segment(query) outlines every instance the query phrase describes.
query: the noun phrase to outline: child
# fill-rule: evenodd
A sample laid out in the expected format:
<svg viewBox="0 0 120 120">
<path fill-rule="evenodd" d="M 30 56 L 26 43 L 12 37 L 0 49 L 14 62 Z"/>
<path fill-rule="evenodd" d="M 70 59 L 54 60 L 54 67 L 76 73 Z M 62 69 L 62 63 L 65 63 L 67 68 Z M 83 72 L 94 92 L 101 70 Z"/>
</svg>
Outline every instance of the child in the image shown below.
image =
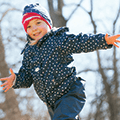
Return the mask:
<svg viewBox="0 0 120 120">
<path fill-rule="evenodd" d="M 80 33 L 79 35 L 70 34 L 68 33 L 69 29 L 67 27 L 63 27 L 56 29 L 52 27 L 52 21 L 47 11 L 42 7 L 38 4 L 31 4 L 24 7 L 22 23 L 27 34 L 28 43 L 24 49 L 22 53 L 24 53 L 22 65 L 18 73 L 14 73 L 10 68 L 11 75 L 8 77 L 0 79 L 2 81 L 6 81 L 1 86 L 6 93 L 11 87 L 15 89 L 18 88 L 25 88 L 29 87 L 33 84 L 36 92 L 42 101 L 46 103 L 51 110 L 49 112 L 51 116 L 52 120 L 76 120 L 76 117 L 82 109 L 84 105 L 86 100 L 85 95 L 84 86 L 82 81 L 85 81 L 81 78 L 76 76 L 76 71 L 75 67 L 67 67 L 73 60 L 72 55 L 73 53 L 90 52 L 94 51 L 94 50 L 111 48 L 113 44 L 117 47 L 120 47 L 114 42 L 120 42 L 120 41 L 116 40 L 120 35 L 110 36 L 102 34 L 90 35 Z"/>
</svg>

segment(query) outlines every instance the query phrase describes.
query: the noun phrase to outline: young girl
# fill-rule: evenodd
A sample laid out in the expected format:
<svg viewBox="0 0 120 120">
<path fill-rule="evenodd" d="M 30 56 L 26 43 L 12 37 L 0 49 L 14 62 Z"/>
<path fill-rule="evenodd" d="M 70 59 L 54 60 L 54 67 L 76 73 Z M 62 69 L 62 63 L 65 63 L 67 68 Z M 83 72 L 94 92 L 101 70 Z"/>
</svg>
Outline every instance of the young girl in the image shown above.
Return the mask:
<svg viewBox="0 0 120 120">
<path fill-rule="evenodd" d="M 2 81 L 6 81 L 1 86 L 6 93 L 11 87 L 15 89 L 18 88 L 28 88 L 33 84 L 36 92 L 42 101 L 46 103 L 51 110 L 49 112 L 51 116 L 52 120 L 76 120 L 76 117 L 82 109 L 85 103 L 86 97 L 85 99 L 85 94 L 83 82 L 84 81 L 81 77 L 76 78 L 76 71 L 75 67 L 67 67 L 73 60 L 72 55 L 73 53 L 90 52 L 94 51 L 94 50 L 111 48 L 114 44 L 116 47 L 120 47 L 114 42 L 120 42 L 120 41 L 116 40 L 120 35 L 110 36 L 102 34 L 90 35 L 80 33 L 79 35 L 70 34 L 68 33 L 69 29 L 66 27 L 56 28 L 52 28 L 52 21 L 47 11 L 42 7 L 38 4 L 31 4 L 24 7 L 22 23 L 27 34 L 27 38 L 28 42 L 22 53 L 24 53 L 22 65 L 18 73 L 14 73 L 10 68 L 11 75 L 8 77 L 0 79 Z"/>
</svg>

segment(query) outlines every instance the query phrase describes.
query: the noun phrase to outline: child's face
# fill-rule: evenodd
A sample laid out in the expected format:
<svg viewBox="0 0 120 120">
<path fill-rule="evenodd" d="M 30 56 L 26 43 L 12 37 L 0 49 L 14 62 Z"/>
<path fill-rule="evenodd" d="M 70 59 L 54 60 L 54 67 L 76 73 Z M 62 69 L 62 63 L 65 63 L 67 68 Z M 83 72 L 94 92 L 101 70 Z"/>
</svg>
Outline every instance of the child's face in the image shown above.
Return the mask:
<svg viewBox="0 0 120 120">
<path fill-rule="evenodd" d="M 50 30 L 47 24 L 43 21 L 39 19 L 34 19 L 30 21 L 27 27 L 27 34 L 33 39 L 37 41 L 40 39 Z"/>
</svg>

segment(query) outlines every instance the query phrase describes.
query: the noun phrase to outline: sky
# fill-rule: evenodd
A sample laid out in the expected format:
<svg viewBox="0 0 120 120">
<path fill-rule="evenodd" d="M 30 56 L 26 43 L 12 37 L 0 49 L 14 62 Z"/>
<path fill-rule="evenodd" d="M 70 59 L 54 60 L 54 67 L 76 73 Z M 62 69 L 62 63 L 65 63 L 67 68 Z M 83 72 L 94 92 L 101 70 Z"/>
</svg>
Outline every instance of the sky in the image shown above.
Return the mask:
<svg viewBox="0 0 120 120">
<path fill-rule="evenodd" d="M 113 34 L 111 30 L 113 26 L 111 26 L 112 21 L 113 23 L 113 18 L 114 18 L 116 14 L 115 14 L 118 9 L 119 5 L 119 3 L 118 5 L 119 0 L 93 0 L 94 2 L 94 8 L 93 6 L 94 12 L 93 11 L 94 20 L 98 21 L 97 22 L 97 32 L 100 33 L 106 33 L 106 30 L 109 34 Z M 79 34 L 80 32 L 85 33 L 93 33 L 93 28 L 91 24 L 90 23 L 90 19 L 88 15 L 83 9 L 80 8 L 79 7 L 71 18 L 67 23 L 67 25 L 70 29 L 70 32 L 75 34 Z M 86 86 L 87 101 L 85 106 L 81 113 L 82 116 L 86 115 L 89 112 L 90 108 L 89 102 L 93 99 L 95 95 L 96 89 L 96 84 L 101 84 L 101 82 L 102 81 L 98 80 L 96 82 L 97 74 L 92 72 L 89 72 L 85 73 L 81 73 L 80 76 L 82 76 L 86 81 L 85 88 Z M 96 70 L 98 66 L 97 61 L 96 52 L 91 52 L 93 53 L 86 53 L 88 54 L 83 53 L 81 54 L 77 54 L 73 55 L 75 61 L 69 66 L 76 66 L 77 71 L 81 71 L 89 67 L 90 68 L 94 68 L 92 69 Z M 22 60 L 22 56 L 20 56 L 21 49 L 24 45 L 24 42 L 22 42 L 18 44 L 18 42 L 15 38 L 13 39 L 14 45 L 12 42 L 8 44 L 8 41 L 4 41 L 6 52 L 6 60 L 9 65 L 10 66 L 16 63 L 21 60 Z M 76 7 L 74 4 L 78 4 L 80 0 L 70 0 L 64 0 L 64 4 L 67 6 L 64 6 L 63 10 L 63 14 L 66 19 L 68 19 L 69 15 L 70 15 L 72 10 Z M 41 0 L 29 0 L 29 2 L 26 1 L 28 0 L 22 0 L 16 1 L 18 0 L 14 0 L 8 1 L 10 0 L 4 0 L 4 2 L 9 2 L 13 4 L 13 6 L 17 7 L 18 9 L 22 10 L 26 4 L 32 3 L 34 2 L 38 2 Z M 21 13 L 17 13 L 17 16 L 13 17 L 15 16 L 7 15 L 12 18 L 10 20 L 6 19 L 4 21 L 2 24 L 2 27 L 7 26 L 9 26 L 9 23 L 11 23 L 15 25 L 19 25 L 18 24 L 22 26 L 21 21 Z M 89 4 L 90 0 L 84 0 L 82 4 L 82 6 L 88 11 L 90 10 L 90 6 Z M 106 51 L 102 50 L 101 53 L 102 56 L 106 55 L 108 52 L 108 57 L 112 57 L 112 50 L 108 50 Z M 48 7 L 45 0 L 39 3 L 43 6 L 48 10 Z M 120 31 L 119 23 L 117 23 L 116 29 L 116 33 L 117 35 Z M 18 71 L 21 64 L 20 62 L 15 69 L 14 67 L 14 71 Z M 25 33 L 15 33 L 21 36 L 25 36 Z M 17 19 L 16 22 L 16 24 L 12 23 L 11 21 L 15 20 L 13 19 Z M 97 89 L 102 89 L 102 86 L 99 86 Z M 3 28 L 3 33 L 4 33 L 6 29 L 4 30 Z M 19 91 L 16 90 L 16 93 L 20 92 Z M 4 7 L 2 7 L 2 10 L 4 10 Z M 4 36 L 4 40 L 6 37 L 8 36 Z M 14 47 L 16 45 L 19 47 Z M 108 65 L 106 64 L 105 64 L 106 66 Z M 110 74 L 112 73 L 107 73 Z M 69 7 L 68 5 L 69 3 Z"/>
</svg>

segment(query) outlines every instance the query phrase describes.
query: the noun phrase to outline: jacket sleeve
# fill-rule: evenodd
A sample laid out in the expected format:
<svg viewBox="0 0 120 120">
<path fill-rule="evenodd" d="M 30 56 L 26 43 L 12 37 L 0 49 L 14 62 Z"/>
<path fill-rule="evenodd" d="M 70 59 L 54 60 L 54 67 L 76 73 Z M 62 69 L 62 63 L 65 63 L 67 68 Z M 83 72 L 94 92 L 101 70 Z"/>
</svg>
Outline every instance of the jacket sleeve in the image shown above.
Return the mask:
<svg viewBox="0 0 120 120">
<path fill-rule="evenodd" d="M 62 46 L 65 51 L 65 48 L 67 52 L 68 51 L 70 53 L 79 53 L 83 52 L 87 53 L 85 52 L 90 52 L 101 49 L 107 49 L 112 47 L 112 45 L 108 45 L 105 40 L 105 34 L 98 34 L 94 35 L 88 34 L 90 35 L 80 33 L 79 35 L 70 34 L 64 33 L 65 38 L 63 42 L 64 46 Z"/>
<path fill-rule="evenodd" d="M 31 86 L 33 82 L 33 81 L 30 71 L 29 66 L 29 62 L 28 55 L 26 54 L 24 54 L 23 61 L 22 60 L 22 65 L 18 73 L 14 73 L 16 74 L 16 79 L 15 84 L 11 87 L 15 89 L 18 88 L 27 88 Z"/>
</svg>

